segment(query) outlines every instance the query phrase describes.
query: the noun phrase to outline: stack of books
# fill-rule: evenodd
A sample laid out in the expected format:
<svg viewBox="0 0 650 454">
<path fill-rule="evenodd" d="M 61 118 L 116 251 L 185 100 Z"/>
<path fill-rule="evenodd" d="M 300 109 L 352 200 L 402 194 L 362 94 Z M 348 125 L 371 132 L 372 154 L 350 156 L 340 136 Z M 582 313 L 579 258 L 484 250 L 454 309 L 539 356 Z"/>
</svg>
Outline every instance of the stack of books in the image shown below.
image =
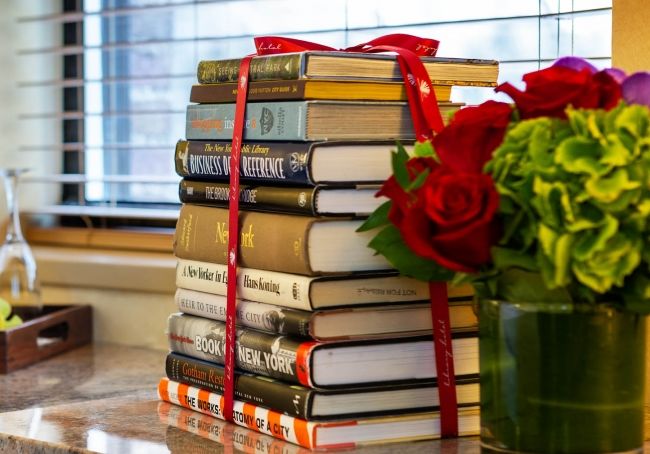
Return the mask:
<svg viewBox="0 0 650 454">
<path fill-rule="evenodd" d="M 366 215 L 382 202 L 373 197 L 378 185 L 390 175 L 391 150 L 396 140 L 412 142 L 415 137 L 395 56 L 307 52 L 253 58 L 241 166 L 240 214 L 236 359 L 234 423 L 310 448 L 348 447 L 366 443 L 433 438 L 439 435 L 438 395 L 432 337 L 428 284 L 395 274 L 388 263 L 366 246 L 373 234 L 356 232 Z M 180 312 L 169 316 L 168 333 L 171 351 L 166 360 L 166 376 L 158 387 L 162 400 L 222 418 L 223 365 L 225 341 L 229 161 L 239 60 L 200 62 L 197 85 L 193 86 L 187 114 L 186 140 L 179 141 L 175 158 L 177 171 L 183 178 L 179 189 L 182 205 L 175 233 L 174 252 L 178 258 L 176 299 Z M 457 377 L 460 434 L 477 434 L 479 425 L 478 344 L 470 288 L 449 288 L 455 372 Z M 448 102 L 451 84 L 495 85 L 497 62 L 423 58 L 430 74 L 444 115 L 459 107 Z"/>
</svg>

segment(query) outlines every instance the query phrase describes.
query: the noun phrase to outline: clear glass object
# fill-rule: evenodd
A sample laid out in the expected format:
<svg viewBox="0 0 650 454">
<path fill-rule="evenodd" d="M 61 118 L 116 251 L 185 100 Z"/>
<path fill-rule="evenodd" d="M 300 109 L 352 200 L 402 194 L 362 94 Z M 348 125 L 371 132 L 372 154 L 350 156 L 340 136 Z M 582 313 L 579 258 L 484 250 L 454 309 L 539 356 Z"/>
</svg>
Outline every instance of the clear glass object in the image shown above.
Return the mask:
<svg viewBox="0 0 650 454">
<path fill-rule="evenodd" d="M 26 173 L 27 169 L 0 169 L 0 176 L 3 180 L 9 219 L 4 243 L 0 247 L 0 297 L 6 300 L 21 317 L 29 319 L 39 315 L 42 311 L 42 304 L 39 280 L 37 274 L 37 266 L 31 248 L 23 236 L 19 216 L 17 192 L 20 174 Z"/>
<path fill-rule="evenodd" d="M 479 304 L 481 407 L 481 441 L 485 452 L 537 452 L 583 454 L 592 453 L 639 453 L 643 451 L 646 324 L 644 315 L 618 311 L 615 307 L 604 304 L 586 305 L 558 303 L 513 303 L 501 301 L 481 300 Z"/>
</svg>

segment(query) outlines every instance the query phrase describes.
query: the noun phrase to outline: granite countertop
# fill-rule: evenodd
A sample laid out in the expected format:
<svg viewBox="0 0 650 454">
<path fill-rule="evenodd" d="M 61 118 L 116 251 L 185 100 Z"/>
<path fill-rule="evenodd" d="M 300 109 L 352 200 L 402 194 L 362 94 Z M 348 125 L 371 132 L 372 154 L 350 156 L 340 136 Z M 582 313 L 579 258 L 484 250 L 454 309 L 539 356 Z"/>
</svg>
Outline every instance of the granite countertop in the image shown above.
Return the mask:
<svg viewBox="0 0 650 454">
<path fill-rule="evenodd" d="M 127 454 L 134 453 L 220 453 L 305 454 L 312 452 L 298 446 L 173 405 L 157 400 L 156 386 L 164 371 L 164 359 L 167 352 L 105 344 L 96 344 L 83 347 L 7 375 L 0 375 L 0 452 L 69 454 L 94 452 Z M 472 454 L 482 452 L 477 438 L 402 443 L 363 448 L 344 452 L 366 454 L 415 453 Z M 650 442 L 646 442 L 645 451 L 650 453 Z"/>
<path fill-rule="evenodd" d="M 94 452 L 127 454 L 134 453 L 215 453 L 306 454 L 309 450 L 179 407 L 159 401 L 156 394 L 157 381 L 163 375 L 166 352 L 106 344 L 94 344 L 77 349 L 24 369 L 0 376 L 0 452 L 65 454 Z M 454 440 L 415 442 L 363 448 L 345 453 L 380 454 L 413 454 L 425 452 L 451 454 L 480 452 L 478 438 L 463 438 Z"/>
</svg>

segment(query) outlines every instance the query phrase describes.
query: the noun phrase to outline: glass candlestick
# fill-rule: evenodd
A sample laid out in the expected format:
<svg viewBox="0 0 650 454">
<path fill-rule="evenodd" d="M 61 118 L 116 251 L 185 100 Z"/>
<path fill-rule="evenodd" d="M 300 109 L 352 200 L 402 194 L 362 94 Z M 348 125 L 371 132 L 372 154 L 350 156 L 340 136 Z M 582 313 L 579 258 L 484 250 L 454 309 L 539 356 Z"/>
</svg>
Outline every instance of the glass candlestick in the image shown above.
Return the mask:
<svg viewBox="0 0 650 454">
<path fill-rule="evenodd" d="M 30 247 L 23 236 L 20 222 L 17 193 L 19 176 L 28 170 L 26 169 L 15 169 L 0 169 L 0 175 L 3 179 L 9 219 L 4 243 L 0 247 L 0 297 L 6 300 L 23 318 L 31 318 L 40 314 L 43 308 L 42 303 L 36 263 Z"/>
</svg>

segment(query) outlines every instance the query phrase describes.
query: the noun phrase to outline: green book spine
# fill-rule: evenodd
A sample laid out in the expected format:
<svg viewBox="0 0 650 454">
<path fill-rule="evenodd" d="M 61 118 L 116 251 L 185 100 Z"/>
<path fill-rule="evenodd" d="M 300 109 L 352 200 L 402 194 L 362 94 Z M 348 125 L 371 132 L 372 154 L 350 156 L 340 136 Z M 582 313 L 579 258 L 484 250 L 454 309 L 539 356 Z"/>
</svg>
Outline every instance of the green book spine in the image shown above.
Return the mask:
<svg viewBox="0 0 650 454">
<path fill-rule="evenodd" d="M 269 211 L 300 214 L 309 216 L 316 215 L 313 204 L 315 188 L 292 187 L 254 186 L 240 185 L 240 206 L 245 209 L 250 209 L 260 211 Z M 179 196 L 181 202 L 224 207 L 228 207 L 229 197 L 229 184 L 199 181 L 182 180 L 179 184 Z"/>
<path fill-rule="evenodd" d="M 307 102 L 301 101 L 288 102 L 248 103 L 246 107 L 244 134 L 244 140 L 255 140 L 302 141 L 306 140 L 306 122 Z M 186 118 L 186 138 L 190 140 L 221 140 L 232 139 L 235 110 L 235 104 L 197 104 L 188 106 Z"/>
<path fill-rule="evenodd" d="M 299 79 L 302 73 L 302 54 L 298 53 L 283 54 L 253 58 L 250 65 L 249 78 L 252 81 L 261 80 L 286 79 Z M 197 70 L 197 79 L 199 83 L 203 84 L 227 82 L 237 82 L 238 78 L 241 59 L 229 59 L 227 60 L 205 60 L 199 62 Z"/>
</svg>

